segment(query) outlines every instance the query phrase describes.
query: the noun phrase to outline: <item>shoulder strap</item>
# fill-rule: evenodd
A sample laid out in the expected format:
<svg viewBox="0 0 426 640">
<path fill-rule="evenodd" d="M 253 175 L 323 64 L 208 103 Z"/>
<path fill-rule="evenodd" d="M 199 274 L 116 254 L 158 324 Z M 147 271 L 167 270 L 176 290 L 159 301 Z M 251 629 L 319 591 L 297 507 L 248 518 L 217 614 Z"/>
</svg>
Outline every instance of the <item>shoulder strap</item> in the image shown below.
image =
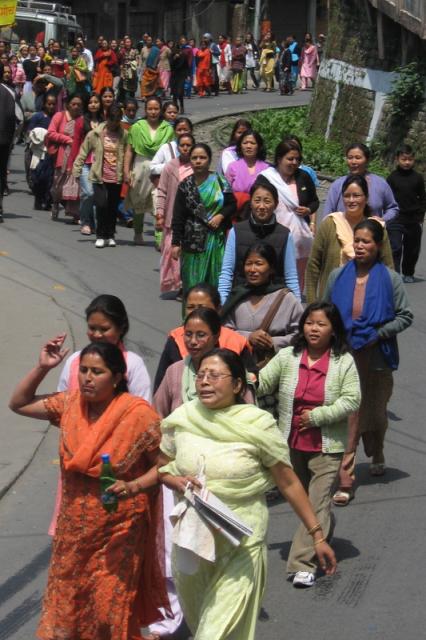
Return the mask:
<svg viewBox="0 0 426 640">
<path fill-rule="evenodd" d="M 275 301 L 271 306 L 265 316 L 259 328 L 261 330 L 268 332 L 269 328 L 283 301 L 285 297 L 289 292 L 289 288 L 284 288 L 280 290 Z"/>
</svg>

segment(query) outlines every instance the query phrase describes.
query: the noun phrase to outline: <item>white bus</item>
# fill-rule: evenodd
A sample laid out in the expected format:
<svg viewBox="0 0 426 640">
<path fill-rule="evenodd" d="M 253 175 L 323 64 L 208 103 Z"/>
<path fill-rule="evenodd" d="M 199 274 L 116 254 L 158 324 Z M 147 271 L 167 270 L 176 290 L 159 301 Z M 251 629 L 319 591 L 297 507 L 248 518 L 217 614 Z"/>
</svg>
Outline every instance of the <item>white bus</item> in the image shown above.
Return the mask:
<svg viewBox="0 0 426 640">
<path fill-rule="evenodd" d="M 50 39 L 57 40 L 63 49 L 67 49 L 74 44 L 76 38 L 82 31 L 75 15 L 71 14 L 71 8 L 62 4 L 31 0 L 18 0 L 15 24 L 11 27 L 0 29 L 0 39 L 10 42 L 13 49 L 17 49 L 20 40 L 24 40 L 28 43 L 42 42 L 46 45 Z"/>
</svg>

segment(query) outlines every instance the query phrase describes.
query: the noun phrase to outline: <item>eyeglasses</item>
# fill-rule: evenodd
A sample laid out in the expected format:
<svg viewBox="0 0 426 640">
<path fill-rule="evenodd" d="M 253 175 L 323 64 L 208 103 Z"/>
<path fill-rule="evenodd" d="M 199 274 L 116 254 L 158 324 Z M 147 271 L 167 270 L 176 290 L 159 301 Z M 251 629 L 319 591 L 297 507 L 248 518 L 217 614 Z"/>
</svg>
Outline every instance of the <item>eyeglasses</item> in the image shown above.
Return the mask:
<svg viewBox="0 0 426 640">
<path fill-rule="evenodd" d="M 232 377 L 232 375 L 230 374 L 226 374 L 213 371 L 204 371 L 196 374 L 195 378 L 197 382 L 201 382 L 205 379 L 207 379 L 207 382 L 216 383 L 221 379 L 224 378 L 228 377 Z"/>
</svg>

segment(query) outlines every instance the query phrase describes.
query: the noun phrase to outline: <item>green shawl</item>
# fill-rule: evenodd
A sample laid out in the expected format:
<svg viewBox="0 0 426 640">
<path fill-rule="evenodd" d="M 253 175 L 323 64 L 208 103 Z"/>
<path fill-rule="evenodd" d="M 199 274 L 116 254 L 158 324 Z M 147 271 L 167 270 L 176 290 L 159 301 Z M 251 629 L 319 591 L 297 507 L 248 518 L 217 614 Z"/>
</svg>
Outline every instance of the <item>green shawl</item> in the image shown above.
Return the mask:
<svg viewBox="0 0 426 640">
<path fill-rule="evenodd" d="M 141 119 L 130 128 L 128 136 L 128 142 L 132 147 L 136 154 L 152 160 L 152 159 L 161 146 L 166 143 L 174 140 L 174 128 L 165 120 L 161 121 L 157 129 L 156 130 L 154 138 L 151 138 L 149 127 L 146 119 Z"/>
<path fill-rule="evenodd" d="M 182 380 L 181 389 L 183 403 L 195 399 L 197 395 L 195 380 L 196 372 L 190 355 L 184 358 L 184 369 L 182 373 Z"/>
<path fill-rule="evenodd" d="M 221 410 L 209 410 L 197 399 L 196 399 L 183 404 L 162 421 L 161 426 L 162 431 L 182 429 L 194 435 L 226 443 L 240 443 L 255 446 L 259 452 L 259 457 L 268 457 L 268 467 L 280 462 L 290 466 L 288 446 L 281 434 L 273 417 L 267 412 L 260 409 L 254 405 L 244 404 L 236 404 Z M 207 484 L 209 489 L 223 499 L 227 499 L 231 502 L 239 502 L 247 498 L 262 494 L 274 485 L 270 471 L 265 467 L 260 466 L 258 473 L 252 477 L 248 483 L 247 478 L 235 479 L 208 480 Z M 159 470 L 174 475 L 179 475 L 175 462 L 171 462 Z"/>
</svg>

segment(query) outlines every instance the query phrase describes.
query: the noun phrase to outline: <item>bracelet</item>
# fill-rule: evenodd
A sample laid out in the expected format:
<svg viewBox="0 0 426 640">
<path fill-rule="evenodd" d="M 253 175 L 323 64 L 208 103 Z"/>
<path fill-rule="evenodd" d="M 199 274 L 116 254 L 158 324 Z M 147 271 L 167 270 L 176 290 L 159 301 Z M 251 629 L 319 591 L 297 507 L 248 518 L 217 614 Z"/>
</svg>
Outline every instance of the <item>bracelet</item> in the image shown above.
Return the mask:
<svg viewBox="0 0 426 640">
<path fill-rule="evenodd" d="M 313 542 L 314 546 L 316 546 L 323 543 L 327 541 L 327 539 L 328 538 L 324 537 L 322 538 Z"/>
<path fill-rule="evenodd" d="M 312 535 L 316 532 L 323 529 L 320 523 L 315 524 L 312 528 L 307 531 L 308 535 Z"/>
</svg>

